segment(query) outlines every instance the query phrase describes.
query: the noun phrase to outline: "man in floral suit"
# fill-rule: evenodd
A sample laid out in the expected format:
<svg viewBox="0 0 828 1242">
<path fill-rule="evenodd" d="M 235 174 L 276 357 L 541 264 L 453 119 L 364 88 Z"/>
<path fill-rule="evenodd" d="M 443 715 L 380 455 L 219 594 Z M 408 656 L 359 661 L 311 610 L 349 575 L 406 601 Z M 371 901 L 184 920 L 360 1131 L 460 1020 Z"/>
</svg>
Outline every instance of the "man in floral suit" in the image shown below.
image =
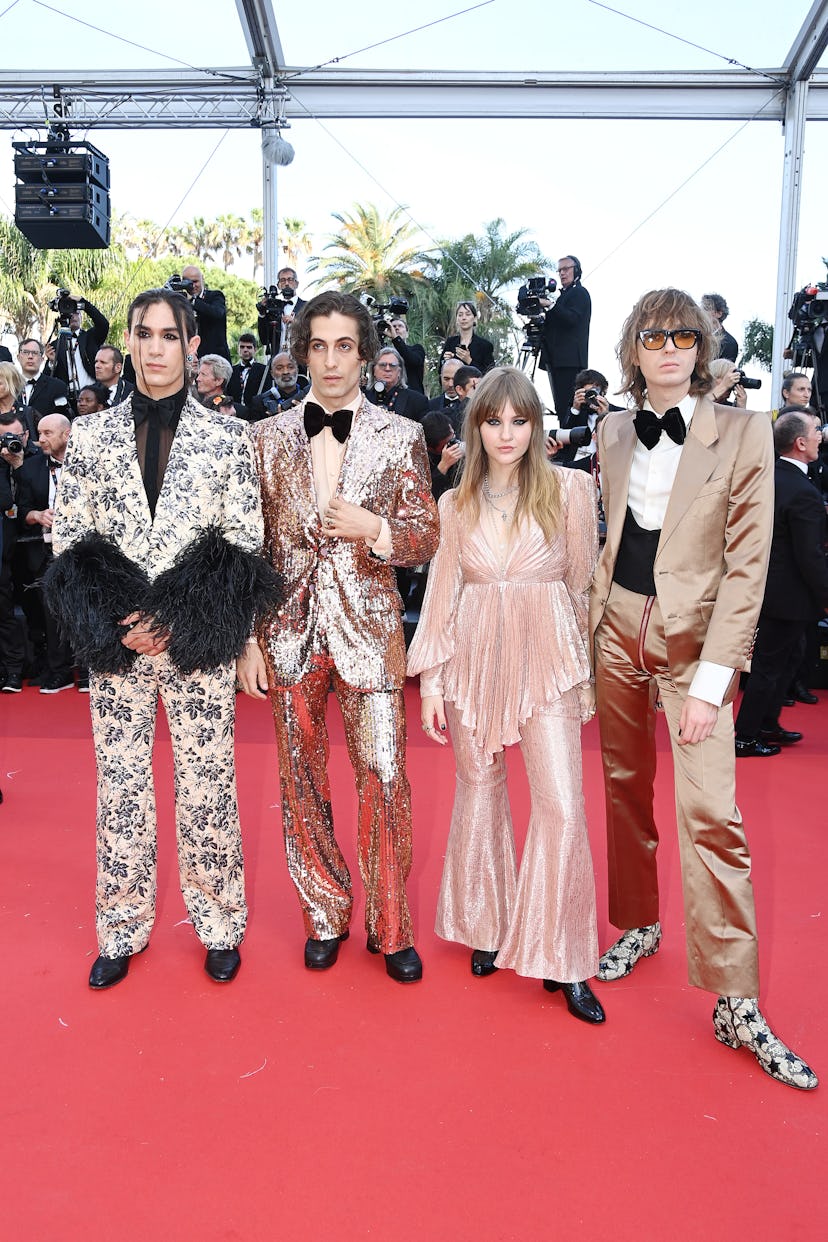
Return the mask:
<svg viewBox="0 0 828 1242">
<path fill-rule="evenodd" d="M 96 920 L 99 954 L 88 981 L 93 988 L 108 988 L 125 978 L 132 957 L 146 948 L 156 914 L 156 834 L 152 758 L 158 695 L 164 702 L 173 745 L 180 882 L 190 919 L 207 952 L 205 970 L 217 983 L 231 980 L 238 970 L 246 919 L 242 849 L 236 796 L 233 742 L 235 697 L 233 664 L 259 611 L 268 606 L 275 577 L 258 555 L 264 530 L 249 432 L 243 422 L 202 409 L 186 392 L 184 367 L 199 345 L 193 313 L 184 297 L 153 289 L 135 299 L 129 311 L 127 339 L 136 370 L 137 390 L 118 406 L 78 420 L 71 434 L 57 499 L 53 533 L 56 558 L 47 583 L 50 601 L 79 660 L 90 667 L 90 699 L 98 778 Z"/>
</svg>

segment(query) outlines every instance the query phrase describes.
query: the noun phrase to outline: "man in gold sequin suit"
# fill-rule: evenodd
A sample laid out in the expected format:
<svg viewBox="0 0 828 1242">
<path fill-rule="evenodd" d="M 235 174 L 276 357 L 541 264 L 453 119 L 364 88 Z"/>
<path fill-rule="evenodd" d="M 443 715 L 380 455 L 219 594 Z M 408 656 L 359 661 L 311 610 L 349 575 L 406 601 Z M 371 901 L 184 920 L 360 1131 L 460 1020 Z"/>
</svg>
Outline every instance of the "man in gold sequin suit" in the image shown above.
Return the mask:
<svg viewBox="0 0 828 1242">
<path fill-rule="evenodd" d="M 439 527 L 423 435 L 419 425 L 373 405 L 360 392 L 360 371 L 376 352 L 376 336 L 367 310 L 352 296 L 328 291 L 311 300 L 298 315 L 292 338 L 296 360 L 308 366 L 312 391 L 298 407 L 257 424 L 253 432 L 265 517 L 265 554 L 284 579 L 284 604 L 251 642 L 237 665 L 241 684 L 255 698 L 271 694 L 279 752 L 283 818 L 288 868 L 299 895 L 306 928 L 305 965 L 311 970 L 331 967 L 348 932 L 353 901 L 348 868 L 334 836 L 327 765 L 328 745 L 325 717 L 328 690 L 332 682 L 340 704 L 358 792 L 358 860 L 366 892 L 368 951 L 384 954 L 389 976 L 403 983 L 422 978 L 422 964 L 416 952 L 405 886 L 411 863 L 410 791 L 405 771 L 405 647 L 393 566 L 413 566 L 429 560 L 437 547 Z"/>
</svg>

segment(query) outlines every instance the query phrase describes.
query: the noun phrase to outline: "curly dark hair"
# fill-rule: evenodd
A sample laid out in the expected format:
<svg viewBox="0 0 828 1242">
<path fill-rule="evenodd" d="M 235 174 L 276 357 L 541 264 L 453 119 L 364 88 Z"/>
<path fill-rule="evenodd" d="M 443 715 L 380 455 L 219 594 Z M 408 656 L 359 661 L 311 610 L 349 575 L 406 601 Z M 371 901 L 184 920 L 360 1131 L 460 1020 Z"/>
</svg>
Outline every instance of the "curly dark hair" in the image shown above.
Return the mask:
<svg viewBox="0 0 828 1242">
<path fill-rule="evenodd" d="M 305 304 L 297 315 L 291 335 L 291 353 L 299 364 L 307 364 L 312 319 L 318 317 L 326 318 L 338 313 L 354 320 L 357 325 L 359 356 L 366 363 L 372 361 L 379 348 L 379 340 L 369 310 L 353 295 L 332 290 L 320 293 Z"/>
</svg>

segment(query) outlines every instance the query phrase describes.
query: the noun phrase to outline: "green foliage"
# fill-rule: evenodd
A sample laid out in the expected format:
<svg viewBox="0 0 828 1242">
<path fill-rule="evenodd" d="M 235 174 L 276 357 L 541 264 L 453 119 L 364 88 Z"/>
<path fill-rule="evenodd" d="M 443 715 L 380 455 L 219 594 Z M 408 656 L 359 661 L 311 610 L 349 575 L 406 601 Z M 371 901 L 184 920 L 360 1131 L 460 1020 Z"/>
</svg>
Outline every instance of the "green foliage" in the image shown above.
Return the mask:
<svg viewBox="0 0 828 1242">
<path fill-rule="evenodd" d="M 121 341 L 126 327 L 126 314 L 130 303 L 138 293 L 146 289 L 162 287 L 173 274 L 181 271 L 181 257 L 167 257 L 156 260 L 139 260 L 126 263 L 118 273 L 109 273 L 102 287 L 101 307 L 110 319 L 110 340 L 114 343 Z M 256 329 L 257 315 L 255 304 L 260 289 L 255 283 L 214 266 L 202 265 L 202 270 L 207 286 L 223 291 L 227 304 L 228 339 L 232 344 L 242 332 Z"/>
<path fill-rule="evenodd" d="M 351 213 L 331 213 L 341 226 L 340 231 L 331 235 L 323 248 L 328 254 L 311 258 L 307 270 L 320 273 L 314 284 L 319 287 L 335 285 L 343 291 L 359 295 L 370 295 L 380 302 L 385 302 L 390 296 L 411 294 L 415 281 L 413 271 L 422 255 L 415 243 L 419 232 L 407 219 L 404 208 L 396 207 L 384 218 L 376 206 L 355 204 Z"/>
<path fill-rule="evenodd" d="M 460 239 L 443 241 L 437 253 L 425 253 L 420 256 L 421 270 L 409 316 L 412 337 L 422 342 L 432 363 L 430 384 L 433 389 L 437 378 L 434 363 L 442 342 L 455 331 L 454 319 L 457 302 L 461 300 L 471 301 L 477 306 L 481 334 L 493 341 L 496 362 L 511 363 L 514 359 L 516 341 L 511 306 L 504 296 L 505 289 L 553 266 L 533 241 L 527 239 L 525 229 L 503 235 L 504 221 L 499 218 L 488 223 L 480 237 L 469 233 Z"/>
<path fill-rule="evenodd" d="M 774 329 L 772 325 L 758 318 L 753 318 L 746 324 L 742 360 L 743 364 L 755 362 L 769 372 L 772 368 L 772 358 Z"/>
</svg>

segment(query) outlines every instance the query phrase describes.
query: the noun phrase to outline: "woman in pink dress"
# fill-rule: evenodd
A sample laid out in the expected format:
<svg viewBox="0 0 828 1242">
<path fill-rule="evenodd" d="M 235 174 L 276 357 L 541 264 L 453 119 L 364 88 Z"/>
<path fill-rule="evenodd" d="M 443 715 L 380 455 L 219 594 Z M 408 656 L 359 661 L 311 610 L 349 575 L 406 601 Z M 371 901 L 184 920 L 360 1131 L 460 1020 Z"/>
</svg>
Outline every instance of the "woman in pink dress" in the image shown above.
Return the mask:
<svg viewBox="0 0 828 1242">
<path fill-rule="evenodd" d="M 461 482 L 440 499 L 441 541 L 430 571 L 420 623 L 409 653 L 408 672 L 421 674 L 421 724 L 427 736 L 445 746 L 447 725 L 455 752 L 457 784 L 437 914 L 437 934 L 472 948 L 472 973 L 481 977 L 509 967 L 521 975 L 542 979 L 546 991 L 562 991 L 572 1014 L 586 1022 L 602 1023 L 605 1013 L 586 982 L 597 970 L 598 956 L 594 877 L 583 804 L 580 727 L 594 713 L 587 640 L 587 595 L 597 556 L 596 493 L 590 474 L 549 466 L 545 453 L 541 403 L 532 384 L 520 370 L 497 367 L 478 384 L 467 411 L 464 431 L 466 460 Z M 504 748 L 517 743 L 521 748 L 531 792 L 532 807 L 519 871 L 508 798 Z"/>
</svg>

